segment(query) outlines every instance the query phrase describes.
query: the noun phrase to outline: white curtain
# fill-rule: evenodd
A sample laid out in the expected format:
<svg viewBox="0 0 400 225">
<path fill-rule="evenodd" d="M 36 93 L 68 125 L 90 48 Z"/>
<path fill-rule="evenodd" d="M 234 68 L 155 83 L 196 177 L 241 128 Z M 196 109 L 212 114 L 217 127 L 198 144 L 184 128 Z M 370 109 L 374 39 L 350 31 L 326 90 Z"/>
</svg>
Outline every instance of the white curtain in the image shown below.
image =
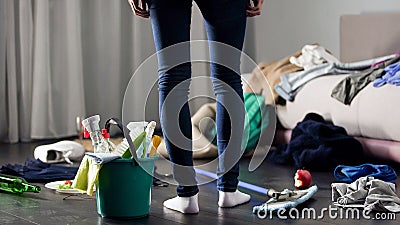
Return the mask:
<svg viewBox="0 0 400 225">
<path fill-rule="evenodd" d="M 30 4 L 33 8 L 33 39 L 32 54 L 33 66 L 32 71 L 31 96 L 32 100 L 31 113 L 31 132 L 30 137 L 35 139 L 61 137 L 76 134 L 76 130 L 74 122 L 76 117 L 85 113 L 83 94 L 82 63 L 82 44 L 80 34 L 80 23 L 81 19 L 79 11 L 79 0 L 59 1 L 36 0 Z M 29 4 L 30 1 L 19 1 L 20 4 Z"/>
<path fill-rule="evenodd" d="M 81 21 L 83 48 L 83 66 L 85 90 L 85 99 L 87 115 L 100 114 L 103 122 L 108 118 L 113 117 L 117 117 L 121 118 L 122 105 L 124 93 L 127 85 L 134 72 L 143 61 L 150 56 L 155 53 L 154 40 L 153 42 L 150 20 L 139 18 L 133 14 L 127 0 L 87 0 L 81 1 Z M 134 93 L 141 99 L 145 99 L 140 88 L 148 77 L 141 77 L 136 80 L 135 87 L 139 87 Z M 152 103 L 157 106 L 157 99 Z M 154 116 L 158 115 L 157 110 Z M 152 75 L 157 77 L 156 73 Z"/>
<path fill-rule="evenodd" d="M 151 37 L 151 28 L 148 21 L 135 17 L 131 12 L 127 0 L 0 0 L 0 142 L 9 142 L 28 141 L 32 139 L 55 138 L 76 135 L 76 117 L 99 114 L 104 118 L 121 115 L 122 98 L 127 84 L 135 68 L 147 57 L 155 51 L 153 41 Z"/>
<path fill-rule="evenodd" d="M 34 29 L 32 3 L 31 1 L 19 1 L 1 0 L 0 3 L 0 107 L 1 111 L 0 116 L 0 141 L 15 142 L 21 140 L 25 141 L 30 139 L 31 135 L 32 94 L 33 68 L 34 62 L 32 57 L 33 51 Z"/>
</svg>

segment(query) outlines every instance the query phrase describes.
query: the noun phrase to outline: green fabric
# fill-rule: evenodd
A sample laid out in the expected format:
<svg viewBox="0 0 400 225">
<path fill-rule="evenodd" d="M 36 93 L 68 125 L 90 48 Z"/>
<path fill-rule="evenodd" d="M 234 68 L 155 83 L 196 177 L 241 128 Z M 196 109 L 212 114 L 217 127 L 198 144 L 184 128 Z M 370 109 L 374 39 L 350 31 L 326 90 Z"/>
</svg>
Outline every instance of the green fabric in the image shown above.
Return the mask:
<svg viewBox="0 0 400 225">
<path fill-rule="evenodd" d="M 86 194 L 91 196 L 93 194 L 94 190 L 94 186 L 98 181 L 98 175 L 102 165 L 98 164 L 98 165 L 94 164 L 94 160 L 91 158 L 85 155 L 83 159 L 82 160 L 77 173 L 74 179 L 72 187 L 84 193 L 86 192 Z"/>
<path fill-rule="evenodd" d="M 243 137 L 242 146 L 245 150 L 245 153 L 249 152 L 255 148 L 258 142 L 260 137 L 261 131 L 267 127 L 269 123 L 268 114 L 269 113 L 267 105 L 264 104 L 265 100 L 264 96 L 252 93 L 246 92 L 244 94 L 244 101 L 246 113 L 245 117 L 244 126 L 244 133 Z M 211 144 L 217 145 L 216 134 L 216 129 L 214 125 L 210 131 L 205 134 L 208 139 L 213 143 Z"/>
<path fill-rule="evenodd" d="M 267 105 L 264 104 L 265 100 L 264 96 L 246 92 L 244 94 L 244 101 L 246 113 L 244 128 L 243 142 L 242 145 L 245 146 L 245 152 L 248 152 L 255 148 L 259 140 L 261 132 L 269 125 Z M 245 143 L 247 139 L 247 144 Z"/>
<path fill-rule="evenodd" d="M 133 142 L 133 143 L 135 150 L 139 148 L 142 144 L 145 150 L 146 148 L 146 133 L 144 130 L 143 132 L 139 134 L 139 135 Z M 128 148 L 122 156 L 122 158 L 132 158 L 132 155 L 130 149 Z"/>
</svg>

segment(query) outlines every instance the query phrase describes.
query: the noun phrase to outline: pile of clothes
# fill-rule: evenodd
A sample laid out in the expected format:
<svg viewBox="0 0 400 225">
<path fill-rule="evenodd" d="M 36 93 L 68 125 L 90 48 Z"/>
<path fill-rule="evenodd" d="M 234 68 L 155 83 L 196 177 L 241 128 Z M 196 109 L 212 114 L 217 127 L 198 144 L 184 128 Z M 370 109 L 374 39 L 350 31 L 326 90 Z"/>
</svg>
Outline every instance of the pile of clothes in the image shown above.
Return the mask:
<svg viewBox="0 0 400 225">
<path fill-rule="evenodd" d="M 395 187 L 395 183 L 386 182 L 379 179 L 373 177 L 368 176 L 364 177 L 361 177 L 355 181 L 349 184 L 345 183 L 332 183 L 332 200 L 336 206 L 342 207 L 346 207 L 363 208 L 364 211 L 368 212 L 375 211 L 400 212 L 400 198 L 396 194 Z"/>
<path fill-rule="evenodd" d="M 278 146 L 276 150 L 271 150 L 267 156 L 268 161 L 280 164 L 294 165 L 297 168 L 305 168 L 312 171 L 332 171 L 336 166 L 341 164 L 348 165 L 357 165 L 364 161 L 362 157 L 363 151 L 361 143 L 353 137 L 349 136 L 344 128 L 325 122 L 321 115 L 310 113 L 305 116 L 303 121 L 299 122 L 293 130 L 290 143 Z"/>
</svg>

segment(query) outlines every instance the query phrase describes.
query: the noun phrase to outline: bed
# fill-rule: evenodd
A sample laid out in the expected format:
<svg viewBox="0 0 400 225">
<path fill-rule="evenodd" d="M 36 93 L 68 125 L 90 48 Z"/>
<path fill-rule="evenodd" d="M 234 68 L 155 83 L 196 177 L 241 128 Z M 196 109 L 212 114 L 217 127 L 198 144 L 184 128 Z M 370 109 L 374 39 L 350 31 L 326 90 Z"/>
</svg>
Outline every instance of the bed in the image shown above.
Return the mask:
<svg viewBox="0 0 400 225">
<path fill-rule="evenodd" d="M 323 116 L 325 120 L 332 122 L 336 125 L 344 127 L 349 134 L 356 137 L 363 145 L 366 154 L 381 159 L 400 162 L 400 120 L 398 116 L 400 112 L 400 86 L 386 85 L 379 88 L 372 87 L 372 82 L 358 94 L 350 105 L 344 105 L 331 97 L 331 92 L 334 86 L 347 75 L 334 75 L 316 78 L 303 86 L 296 96 L 294 102 L 288 102 L 284 105 L 277 105 L 277 117 L 285 130 L 278 130 L 276 137 L 277 142 L 288 142 L 290 138 L 290 132 L 304 117 L 308 112 L 315 112 Z M 400 51 L 400 28 L 398 24 L 400 14 L 375 14 L 343 15 L 340 20 L 340 61 L 345 62 L 353 62 L 392 54 Z"/>
</svg>

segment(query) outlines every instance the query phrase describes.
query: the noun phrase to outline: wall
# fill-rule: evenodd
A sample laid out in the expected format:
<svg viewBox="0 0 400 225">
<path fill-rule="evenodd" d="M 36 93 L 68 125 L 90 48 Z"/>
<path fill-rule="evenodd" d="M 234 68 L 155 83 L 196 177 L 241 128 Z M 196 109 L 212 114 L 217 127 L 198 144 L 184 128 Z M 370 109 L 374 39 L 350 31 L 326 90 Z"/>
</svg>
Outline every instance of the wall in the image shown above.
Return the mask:
<svg viewBox="0 0 400 225">
<path fill-rule="evenodd" d="M 250 20 L 254 20 L 255 32 L 255 62 L 272 61 L 284 57 L 302 48 L 305 44 L 317 42 L 331 51 L 335 56 L 339 57 L 339 21 L 341 15 L 352 14 L 386 12 L 400 12 L 400 5 L 398 0 L 296 0 L 265 0 L 262 15 Z"/>
</svg>

